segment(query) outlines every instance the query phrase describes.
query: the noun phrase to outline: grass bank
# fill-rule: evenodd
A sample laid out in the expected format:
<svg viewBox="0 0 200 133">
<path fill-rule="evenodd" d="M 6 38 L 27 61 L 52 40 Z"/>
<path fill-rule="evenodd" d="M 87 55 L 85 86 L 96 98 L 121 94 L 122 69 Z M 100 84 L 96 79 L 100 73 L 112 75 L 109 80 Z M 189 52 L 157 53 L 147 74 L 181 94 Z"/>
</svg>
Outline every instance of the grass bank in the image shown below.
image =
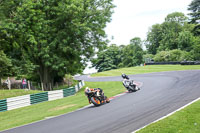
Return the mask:
<svg viewBox="0 0 200 133">
<path fill-rule="evenodd" d="M 81 89 L 76 95 L 67 97 L 62 99 L 57 99 L 59 100 L 45 102 L 38 104 L 33 105 L 9 111 L 4 112 L 0 112 L 0 131 L 18 126 L 45 119 L 45 118 L 59 115 L 67 113 L 76 110 L 89 104 L 87 99 L 84 93 L 84 89 Z M 110 97 L 118 94 L 125 91 L 125 88 L 123 87 L 121 82 L 86 82 L 86 86 L 88 86 L 94 88 L 99 87 L 103 89 L 106 96 Z"/>
<path fill-rule="evenodd" d="M 59 115 L 67 113 L 76 110 L 89 104 L 87 99 L 84 94 L 84 89 L 81 89 L 76 95 L 57 100 L 45 102 L 38 104 L 33 105 L 26 107 L 13 110 L 4 112 L 0 112 L 0 131 L 18 126 L 45 119 L 45 118 Z M 187 132 L 195 133 L 200 132 L 200 101 L 191 105 L 185 109 L 180 111 L 169 117 L 163 120 L 153 124 L 142 130 L 138 133 L 154 132 L 159 133 L 171 133 L 178 132 L 189 133 Z M 121 73 L 132 74 L 136 74 L 156 72 L 166 71 L 185 70 L 195 70 L 200 69 L 200 65 L 189 66 L 173 65 L 154 65 L 156 66 L 135 67 L 118 69 L 96 74 L 95 76 L 114 76 L 121 75 Z M 105 94 L 109 97 L 113 96 L 125 91 L 125 88 L 123 87 L 121 82 L 86 82 L 86 86 L 94 88 L 99 87 L 104 89 Z M 6 98 L 16 96 L 15 92 L 13 90 L 8 93 L 14 93 L 14 95 L 8 94 L 11 96 L 6 96 Z M 5 97 L 0 98 L 0 99 L 4 99 Z M 25 95 L 24 93 L 19 95 Z M 37 94 L 38 92 L 33 91 Z M 8 95 L 7 93 L 3 95 Z M 25 93 L 27 92 L 23 90 Z M 27 93 L 30 94 L 30 92 Z"/>
<path fill-rule="evenodd" d="M 18 89 L 13 89 L 11 90 L 0 90 L 0 99 L 4 99 L 12 97 L 20 96 L 30 94 L 39 93 L 44 91 L 32 90 Z"/>
<path fill-rule="evenodd" d="M 92 77 L 105 76 L 118 76 L 122 74 L 123 73 L 128 74 L 126 75 L 135 74 L 139 74 L 148 73 L 157 72 L 170 71 L 187 70 L 200 70 L 200 65 L 147 65 L 145 66 L 141 66 L 125 68 L 117 69 L 112 70 L 103 72 L 96 73 L 91 75 Z"/>
<path fill-rule="evenodd" d="M 172 115 L 171 116 L 164 119 L 155 123 L 154 123 L 139 131 L 136 133 L 200 133 L 200 101 L 198 101 L 181 110 Z"/>
</svg>

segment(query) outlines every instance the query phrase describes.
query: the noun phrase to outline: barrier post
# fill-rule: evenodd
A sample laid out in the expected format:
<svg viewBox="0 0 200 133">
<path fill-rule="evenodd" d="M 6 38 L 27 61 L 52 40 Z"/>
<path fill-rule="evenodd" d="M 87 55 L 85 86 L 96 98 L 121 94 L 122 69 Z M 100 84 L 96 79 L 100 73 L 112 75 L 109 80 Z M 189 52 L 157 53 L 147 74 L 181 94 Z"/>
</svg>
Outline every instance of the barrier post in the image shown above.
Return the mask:
<svg viewBox="0 0 200 133">
<path fill-rule="evenodd" d="M 28 88 L 30 91 L 30 81 L 28 81 Z"/>
<path fill-rule="evenodd" d="M 42 91 L 44 91 L 43 83 L 41 82 Z"/>
</svg>

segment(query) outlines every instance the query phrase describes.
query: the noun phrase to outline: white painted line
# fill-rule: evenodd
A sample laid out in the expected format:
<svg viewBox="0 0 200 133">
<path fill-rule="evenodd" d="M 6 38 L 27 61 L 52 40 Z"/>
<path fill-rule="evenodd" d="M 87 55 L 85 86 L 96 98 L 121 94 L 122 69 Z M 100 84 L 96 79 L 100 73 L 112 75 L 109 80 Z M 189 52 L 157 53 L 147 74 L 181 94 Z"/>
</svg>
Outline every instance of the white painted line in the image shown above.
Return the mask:
<svg viewBox="0 0 200 133">
<path fill-rule="evenodd" d="M 61 115 L 53 116 L 49 116 L 44 118 L 44 119 L 30 123 L 20 126 L 15 127 L 1 131 L 0 132 L 6 131 L 14 129 L 21 127 L 22 127 L 33 124 L 39 122 L 45 121 L 45 120 L 54 118 L 66 115 L 67 114 L 68 114 L 78 111 L 82 110 L 89 107 L 93 106 L 94 105 L 90 104 L 88 105 L 87 105 L 83 107 L 78 109 L 71 112 L 66 113 Z M 117 95 L 110 98 L 108 99 L 112 100 L 118 97 L 125 95 L 128 91 L 126 91 L 122 93 Z M 136 82 L 141 85 L 139 86 L 141 87 L 143 83 L 141 82 Z M 71 96 L 67 96 L 70 97 L 75 95 L 69 95 Z"/>
<path fill-rule="evenodd" d="M 0 132 L 6 131 L 14 129 L 21 127 L 27 126 L 28 125 L 32 125 L 32 124 L 44 121 L 50 119 L 62 116 L 73 113 L 74 112 L 82 110 L 89 107 L 93 106 L 93 104 L 88 104 L 90 105 L 87 105 L 83 107 L 73 111 L 63 114 L 55 116 L 50 116 L 43 118 L 45 119 L 40 120 L 30 123 L 19 126 L 18 126 L 8 129 L 1 131 Z M 115 98 L 111 99 L 112 100 L 117 97 L 124 95 L 126 92 L 119 94 L 115 96 L 112 96 Z M 71 96 L 73 96 L 72 94 Z M 68 97 L 70 97 L 69 95 Z"/>
<path fill-rule="evenodd" d="M 178 111 L 179 111 L 192 104 L 193 103 L 198 101 L 199 99 L 200 101 L 200 97 L 196 99 L 191 102 L 176 110 L 158 119 L 140 128 L 132 132 L 133 133 L 135 133 L 140 130 L 148 126 L 149 125 L 157 122 L 170 116 Z"/>
</svg>

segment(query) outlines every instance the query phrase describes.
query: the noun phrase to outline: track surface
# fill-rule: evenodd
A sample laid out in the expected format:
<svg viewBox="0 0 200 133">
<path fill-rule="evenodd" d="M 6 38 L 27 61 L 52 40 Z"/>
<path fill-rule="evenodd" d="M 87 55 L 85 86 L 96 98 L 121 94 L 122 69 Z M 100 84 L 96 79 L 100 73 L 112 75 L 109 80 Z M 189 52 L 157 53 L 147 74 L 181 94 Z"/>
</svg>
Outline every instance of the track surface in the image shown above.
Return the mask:
<svg viewBox="0 0 200 133">
<path fill-rule="evenodd" d="M 45 120 L 31 124 L 9 130 L 4 131 L 1 133 L 95 133 L 129 133 L 148 124 L 169 113 L 183 106 L 197 98 L 200 97 L 200 70 L 191 70 L 187 71 L 162 72 L 158 73 L 144 74 L 129 76 L 130 78 L 143 83 L 142 89 L 134 93 L 128 93 L 111 101 L 111 103 L 98 107 L 91 106 L 77 111 L 53 118 Z M 83 79 L 86 81 L 122 81 L 121 77 L 88 78 L 87 76 L 81 76 L 76 79 Z"/>
</svg>

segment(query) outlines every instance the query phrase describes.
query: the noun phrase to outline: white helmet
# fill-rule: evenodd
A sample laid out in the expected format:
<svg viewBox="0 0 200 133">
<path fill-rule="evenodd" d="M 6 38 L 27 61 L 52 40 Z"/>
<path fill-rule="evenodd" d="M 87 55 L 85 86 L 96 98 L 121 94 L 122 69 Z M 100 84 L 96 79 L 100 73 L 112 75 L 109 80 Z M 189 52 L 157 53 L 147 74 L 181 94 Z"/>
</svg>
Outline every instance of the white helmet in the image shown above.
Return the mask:
<svg viewBox="0 0 200 133">
<path fill-rule="evenodd" d="M 89 87 L 86 87 L 85 89 L 85 93 L 90 93 L 91 91 Z"/>
</svg>

